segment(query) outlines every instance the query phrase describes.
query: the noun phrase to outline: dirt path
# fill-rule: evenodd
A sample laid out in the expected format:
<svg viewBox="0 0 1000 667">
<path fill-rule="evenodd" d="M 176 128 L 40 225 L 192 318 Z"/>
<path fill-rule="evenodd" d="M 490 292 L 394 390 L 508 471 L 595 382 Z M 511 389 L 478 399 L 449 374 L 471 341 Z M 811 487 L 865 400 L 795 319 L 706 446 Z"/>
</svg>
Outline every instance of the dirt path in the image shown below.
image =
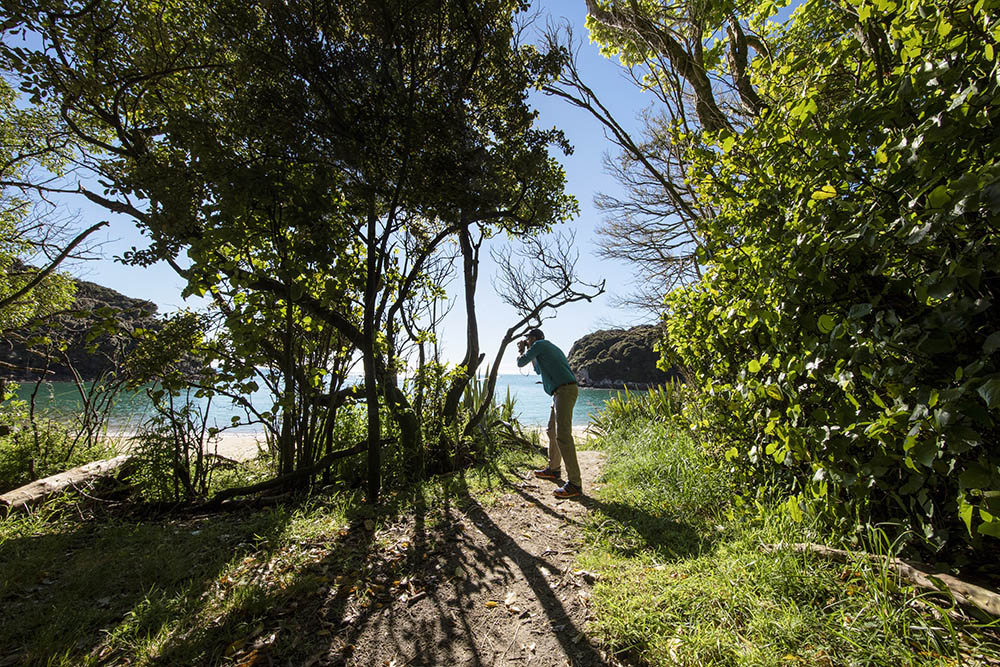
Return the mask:
<svg viewBox="0 0 1000 667">
<path fill-rule="evenodd" d="M 613 664 L 586 638 L 584 630 L 589 617 L 592 575 L 574 569 L 573 560 L 581 542 L 581 520 L 587 512 L 588 499 L 557 500 L 552 494 L 554 482 L 534 479 L 527 470 L 493 501 L 482 504 L 469 496 L 449 508 L 434 508 L 444 520 L 425 525 L 413 520 L 377 535 L 382 558 L 390 560 L 394 551 L 404 561 L 408 553 L 419 553 L 404 579 L 368 584 L 371 598 L 326 611 L 341 619 L 341 627 L 334 630 L 342 639 L 331 653 L 316 657 L 311 663 L 399 667 L 406 665 L 565 665 L 584 666 Z M 579 452 L 585 489 L 592 489 L 602 461 L 600 452 Z"/>
</svg>

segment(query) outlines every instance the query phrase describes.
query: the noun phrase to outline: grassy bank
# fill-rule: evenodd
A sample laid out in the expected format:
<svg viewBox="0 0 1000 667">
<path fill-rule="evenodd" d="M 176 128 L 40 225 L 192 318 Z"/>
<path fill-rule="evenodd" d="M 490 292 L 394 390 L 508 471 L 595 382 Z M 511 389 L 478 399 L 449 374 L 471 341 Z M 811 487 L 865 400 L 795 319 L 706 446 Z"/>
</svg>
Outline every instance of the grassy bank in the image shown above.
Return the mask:
<svg viewBox="0 0 1000 667">
<path fill-rule="evenodd" d="M 836 535 L 814 522 L 797 522 L 767 502 L 740 499 L 714 461 L 679 428 L 632 409 L 597 445 L 607 451 L 608 461 L 588 527 L 588 547 L 579 560 L 582 567 L 600 576 L 595 591 L 596 618 L 591 629 L 605 645 L 642 663 L 654 665 L 1000 665 L 1000 626 L 988 619 L 947 613 L 945 597 L 915 591 L 877 563 L 862 559 L 845 564 L 784 550 L 769 553 L 764 546 L 795 542 L 838 544 Z M 882 555 L 892 550 L 880 531 L 872 528 L 865 543 L 850 546 Z"/>
</svg>

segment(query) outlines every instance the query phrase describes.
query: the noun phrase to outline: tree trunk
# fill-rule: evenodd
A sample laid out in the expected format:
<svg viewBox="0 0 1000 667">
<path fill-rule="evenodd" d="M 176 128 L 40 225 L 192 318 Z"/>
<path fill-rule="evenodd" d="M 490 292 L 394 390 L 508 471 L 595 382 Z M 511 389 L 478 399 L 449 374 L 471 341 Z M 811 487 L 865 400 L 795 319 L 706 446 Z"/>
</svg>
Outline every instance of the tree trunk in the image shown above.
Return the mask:
<svg viewBox="0 0 1000 667">
<path fill-rule="evenodd" d="M 291 286 L 289 280 L 289 292 L 286 302 L 286 309 L 284 347 L 283 373 L 284 377 L 282 419 L 282 424 L 279 442 L 279 475 L 291 473 L 295 467 L 293 432 L 294 394 L 294 362 L 293 307 L 291 299 Z"/>
<path fill-rule="evenodd" d="M 370 213 L 367 225 L 367 246 L 366 279 L 364 299 L 363 340 L 364 348 L 362 349 L 367 407 L 367 503 L 374 504 L 378 502 L 381 483 L 381 469 L 380 454 L 381 428 L 379 406 L 379 390 L 376 372 L 376 358 L 377 350 L 375 312 L 376 308 L 378 275 L 375 256 L 377 248 L 375 240 L 376 217 Z"/>
<path fill-rule="evenodd" d="M 111 459 L 94 462 L 42 479 L 30 483 L 0 496 L 0 507 L 6 507 L 13 511 L 26 509 L 69 489 L 87 485 L 99 479 L 110 477 L 130 459 L 130 455 L 121 455 Z"/>
<path fill-rule="evenodd" d="M 466 352 L 460 367 L 461 371 L 454 379 L 446 395 L 442 416 L 445 422 L 449 423 L 455 420 L 462 394 L 474 376 L 483 356 L 480 351 L 477 316 L 475 298 L 478 280 L 479 258 L 479 245 L 473 243 L 468 224 L 462 227 L 458 237 L 463 258 L 464 296 L 467 316 L 466 339 Z"/>
<path fill-rule="evenodd" d="M 962 581 L 948 574 L 930 572 L 926 565 L 897 558 L 879 556 L 862 552 L 852 552 L 813 543 L 799 543 L 783 544 L 763 544 L 763 549 L 770 552 L 788 550 L 800 553 L 810 553 L 841 562 L 845 562 L 857 558 L 879 562 L 884 562 L 895 570 L 896 574 L 903 580 L 920 588 L 932 591 L 947 591 L 959 605 L 973 606 L 994 616 L 1000 617 L 1000 594 L 982 587 Z"/>
</svg>

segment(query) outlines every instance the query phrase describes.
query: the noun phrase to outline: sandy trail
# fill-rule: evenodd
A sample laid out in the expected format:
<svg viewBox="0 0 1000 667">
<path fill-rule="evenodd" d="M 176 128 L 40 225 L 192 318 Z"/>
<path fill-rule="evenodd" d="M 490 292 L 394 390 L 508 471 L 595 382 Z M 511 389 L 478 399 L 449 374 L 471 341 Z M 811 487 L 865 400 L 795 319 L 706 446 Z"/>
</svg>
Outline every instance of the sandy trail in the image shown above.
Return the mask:
<svg viewBox="0 0 1000 667">
<path fill-rule="evenodd" d="M 416 506 L 410 514 L 376 532 L 348 531 L 357 546 L 369 549 L 361 585 L 349 578 L 325 595 L 304 602 L 317 634 L 327 627 L 335 633 L 333 641 L 317 650 L 309 664 L 366 667 L 390 665 L 494 667 L 520 665 L 591 667 L 622 664 L 586 635 L 592 614 L 591 589 L 597 575 L 577 569 L 573 561 L 583 545 L 583 526 L 588 512 L 602 503 L 588 496 L 565 501 L 552 496 L 556 483 L 534 478 L 529 469 L 514 472 L 500 492 L 485 497 L 459 492 L 444 503 L 433 507 Z M 581 451 L 579 457 L 585 491 L 594 492 L 603 461 L 600 451 Z M 357 595 L 364 588 L 367 598 Z"/>
</svg>

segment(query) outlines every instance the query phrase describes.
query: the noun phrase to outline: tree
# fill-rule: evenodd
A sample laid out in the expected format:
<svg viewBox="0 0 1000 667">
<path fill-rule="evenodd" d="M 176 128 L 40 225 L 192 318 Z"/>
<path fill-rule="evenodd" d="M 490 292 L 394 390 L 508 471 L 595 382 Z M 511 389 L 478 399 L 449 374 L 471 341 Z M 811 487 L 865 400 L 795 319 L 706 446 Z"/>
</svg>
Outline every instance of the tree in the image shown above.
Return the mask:
<svg viewBox="0 0 1000 667">
<path fill-rule="evenodd" d="M 421 447 L 421 433 L 411 405 L 395 381 L 393 339 L 406 304 L 419 295 L 427 263 L 441 245 L 476 225 L 521 234 L 546 228 L 569 215 L 574 202 L 562 192 L 563 174 L 546 150 L 562 136 L 533 129 L 525 91 L 552 71 L 554 60 L 513 45 L 512 15 L 523 6 L 511 1 L 418 3 L 375 0 L 345 5 L 183 2 L 166 7 L 148 2 L 99 2 L 71 8 L 59 3 L 15 4 L 14 21 L 42 34 L 50 48 L 20 61 L 24 84 L 37 98 L 57 100 L 69 130 L 86 146 L 87 163 L 109 183 L 108 193 L 90 195 L 109 209 L 131 213 L 149 233 L 152 246 L 129 255 L 135 263 L 170 260 L 188 281 L 188 291 L 211 294 L 228 306 L 226 325 L 244 351 L 246 368 L 264 361 L 282 373 L 282 472 L 290 472 L 296 465 L 292 394 L 303 390 L 310 405 L 324 392 L 307 378 L 328 373 L 328 368 L 301 368 L 296 346 L 331 334 L 363 359 L 368 423 L 368 498 L 374 502 L 379 494 L 381 444 L 385 437 L 380 404 L 392 415 L 403 451 Z M 192 263 L 184 268 L 177 260 L 183 252 Z"/>
<path fill-rule="evenodd" d="M 767 57 L 755 59 L 748 73 L 764 106 L 746 125 L 705 123 L 700 131 L 675 131 L 687 145 L 688 178 L 710 216 L 697 221 L 706 271 L 701 281 L 671 294 L 666 310 L 667 349 L 691 372 L 717 418 L 708 426 L 714 442 L 728 448 L 727 459 L 749 484 L 776 483 L 790 494 L 788 508 L 796 516 L 811 496 L 821 498 L 820 511 L 849 513 L 867 520 L 895 520 L 918 531 L 939 548 L 963 538 L 986 554 L 998 533 L 996 491 L 1000 489 L 1000 466 L 994 446 L 1000 407 L 996 299 L 998 173 L 996 162 L 995 3 L 944 3 L 928 0 L 906 6 L 812 1 L 801 6 L 784 27 L 769 28 Z"/>
<path fill-rule="evenodd" d="M 55 271 L 61 263 L 76 252 L 91 234 L 108 223 L 101 222 L 81 232 L 70 232 L 72 220 L 59 219 L 54 208 L 39 196 L 47 184 L 59 178 L 65 166 L 58 151 L 50 147 L 59 140 L 47 111 L 18 108 L 16 93 L 6 80 L 0 80 L 0 230 L 0 273 L 5 278 L 0 284 L 0 336 L 68 305 L 72 295 L 72 283 Z M 33 267 L 31 263 L 41 263 L 42 267 Z"/>
<path fill-rule="evenodd" d="M 606 56 L 619 58 L 626 74 L 655 101 L 655 109 L 643 113 L 641 135 L 634 135 L 615 117 L 580 74 L 571 55 L 576 48 L 571 30 L 550 30 L 547 36 L 549 50 L 566 54 L 567 62 L 559 78 L 543 89 L 592 114 L 604 127 L 606 135 L 619 152 L 604 164 L 624 188 L 624 196 L 598 195 L 594 203 L 608 215 L 599 230 L 601 255 L 634 265 L 640 289 L 622 299 L 624 304 L 656 315 L 662 308 L 664 296 L 673 288 L 701 278 L 700 252 L 706 249 L 699 222 L 714 216 L 715 212 L 697 192 L 698 184 L 688 178 L 690 149 L 702 131 L 740 130 L 766 107 L 750 80 L 754 53 L 767 54 L 765 18 L 777 7 L 738 6 L 725 2 L 711 3 L 621 2 L 614 0 L 587 0 L 587 28 Z"/>
<path fill-rule="evenodd" d="M 465 432 L 468 436 L 482 419 L 493 399 L 500 365 L 507 346 L 532 328 L 540 326 L 552 312 L 565 305 L 583 300 L 590 301 L 605 292 L 605 280 L 593 284 L 581 280 L 576 272 L 577 255 L 573 249 L 574 236 L 558 234 L 551 238 L 525 237 L 519 250 L 511 247 L 494 252 L 494 259 L 500 269 L 494 286 L 502 300 L 514 308 L 520 318 L 505 332 L 486 378 L 486 392 L 479 409 L 466 426 Z"/>
</svg>

